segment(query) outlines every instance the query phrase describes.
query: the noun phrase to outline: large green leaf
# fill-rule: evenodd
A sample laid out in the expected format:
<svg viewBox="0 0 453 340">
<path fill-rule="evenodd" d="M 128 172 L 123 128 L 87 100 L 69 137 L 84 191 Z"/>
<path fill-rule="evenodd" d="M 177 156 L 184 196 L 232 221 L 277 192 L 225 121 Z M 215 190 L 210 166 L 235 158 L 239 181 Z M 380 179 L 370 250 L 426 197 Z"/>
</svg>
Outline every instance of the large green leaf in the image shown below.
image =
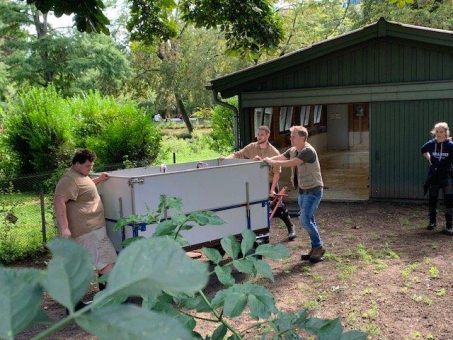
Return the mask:
<svg viewBox="0 0 453 340">
<path fill-rule="evenodd" d="M 230 235 L 231 236 L 226 237 L 221 240 L 221 243 L 222 247 L 229 256 L 233 259 L 237 259 L 240 251 L 240 245 L 236 239 L 235 237 Z"/>
<path fill-rule="evenodd" d="M 266 319 L 272 314 L 277 312 L 272 294 L 265 288 L 255 284 L 245 283 L 247 284 L 237 284 L 218 292 L 217 293 L 211 302 L 213 308 L 218 308 L 224 305 L 226 314 L 239 309 L 242 304 L 242 299 L 237 307 L 234 303 L 234 300 L 244 296 L 247 298 L 247 303 L 250 309 L 250 313 L 253 318 L 257 319 L 259 318 Z M 228 311 L 227 308 L 227 303 L 228 305 Z"/>
<path fill-rule="evenodd" d="M 255 254 L 260 255 L 276 260 L 284 258 L 291 256 L 287 247 L 281 244 L 275 245 L 267 244 L 263 244 L 258 246 L 255 252 Z"/>
<path fill-rule="evenodd" d="M 255 243 L 256 239 L 256 237 L 255 233 L 250 230 L 245 230 L 242 234 L 241 250 L 243 255 L 245 256 L 253 247 Z"/>
<path fill-rule="evenodd" d="M 202 248 L 202 251 L 205 256 L 211 261 L 215 264 L 218 264 L 223 258 L 219 251 L 217 249 L 209 248 Z"/>
<path fill-rule="evenodd" d="M 239 271 L 243 273 L 254 274 L 256 273 L 253 260 L 249 258 L 241 258 L 243 259 L 234 260 L 233 262 L 233 266 Z"/>
<path fill-rule="evenodd" d="M 214 270 L 220 282 L 225 285 L 229 286 L 235 284 L 235 280 L 233 276 L 231 274 L 232 270 L 231 267 L 222 267 L 218 265 L 217 265 Z"/>
<path fill-rule="evenodd" d="M 188 221 L 193 221 L 195 222 L 201 226 L 208 225 L 221 225 L 225 223 L 224 221 L 213 212 L 211 211 L 201 211 L 192 213 L 188 216 Z"/>
<path fill-rule="evenodd" d="M 247 296 L 245 293 L 239 292 L 231 292 L 225 296 L 224 307 L 224 314 L 229 317 L 235 317 L 240 315 L 244 309 L 246 305 L 247 301 Z"/>
<path fill-rule="evenodd" d="M 211 339 L 214 340 L 223 340 L 226 334 L 227 330 L 228 330 L 226 326 L 223 323 L 217 327 L 213 333 Z"/>
<path fill-rule="evenodd" d="M 260 274 L 264 277 L 271 279 L 273 282 L 274 280 L 271 266 L 266 262 L 262 260 L 259 260 L 255 258 L 252 258 L 253 264 L 257 273 Z"/>
<path fill-rule="evenodd" d="M 11 339 L 17 334 L 24 329 L 38 317 L 41 305 L 42 295 L 42 289 L 38 282 L 43 275 L 43 273 L 37 270 L 29 269 L 12 269 L 0 267 L 0 338 Z"/>
<path fill-rule="evenodd" d="M 339 318 L 331 320 L 327 320 L 315 318 L 312 318 L 307 321 L 305 325 L 305 329 L 313 333 L 321 340 L 329 340 L 340 339 L 342 335 L 343 331 L 343 326 L 342 328 L 341 322 Z"/>
<path fill-rule="evenodd" d="M 129 339 L 133 340 L 144 339 L 191 339 L 191 332 L 179 321 L 176 318 L 144 309 L 130 304 L 124 305 L 114 305 L 101 308 L 85 314 L 76 319 L 77 323 L 86 330 L 100 339 L 104 339 L 108 340 L 117 339 L 125 340 Z"/>
<path fill-rule="evenodd" d="M 207 265 L 190 259 L 175 241 L 168 238 L 151 238 L 137 241 L 132 244 L 121 252 L 113 269 L 109 277 L 106 293 L 124 297 L 129 296 L 155 296 L 160 295 L 162 291 L 172 294 L 185 293 L 191 295 L 205 286 L 208 280 L 208 276 Z"/>
<path fill-rule="evenodd" d="M 67 308 L 72 311 L 75 304 L 82 299 L 85 294 L 94 275 L 93 264 L 90 256 L 87 251 L 75 242 L 71 240 L 56 238 L 49 243 L 48 247 L 52 252 L 53 256 L 48 265 L 47 276 L 43 281 L 45 288 L 54 299 Z"/>
</svg>

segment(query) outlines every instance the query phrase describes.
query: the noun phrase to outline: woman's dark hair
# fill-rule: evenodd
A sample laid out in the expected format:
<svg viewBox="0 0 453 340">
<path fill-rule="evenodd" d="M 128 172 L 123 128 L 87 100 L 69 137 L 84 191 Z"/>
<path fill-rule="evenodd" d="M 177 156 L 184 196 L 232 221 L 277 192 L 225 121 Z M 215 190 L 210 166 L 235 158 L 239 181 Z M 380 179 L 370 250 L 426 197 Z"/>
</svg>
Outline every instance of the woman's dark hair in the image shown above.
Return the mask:
<svg viewBox="0 0 453 340">
<path fill-rule="evenodd" d="M 72 164 L 74 165 L 76 163 L 82 164 L 86 162 L 87 160 L 91 162 L 93 162 L 96 160 L 96 156 L 95 152 L 88 149 L 81 149 L 77 151 L 76 152 L 72 160 Z"/>
</svg>

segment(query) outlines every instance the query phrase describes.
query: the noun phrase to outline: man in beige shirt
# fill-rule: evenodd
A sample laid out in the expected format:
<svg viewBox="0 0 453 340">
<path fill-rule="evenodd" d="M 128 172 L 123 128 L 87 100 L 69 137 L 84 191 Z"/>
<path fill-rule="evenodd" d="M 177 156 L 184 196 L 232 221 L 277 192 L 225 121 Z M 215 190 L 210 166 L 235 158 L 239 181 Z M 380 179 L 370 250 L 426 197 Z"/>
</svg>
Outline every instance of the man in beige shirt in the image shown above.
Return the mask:
<svg viewBox="0 0 453 340">
<path fill-rule="evenodd" d="M 106 232 L 104 212 L 103 204 L 97 191 L 96 185 L 110 178 L 107 173 L 102 173 L 99 177 L 92 179 L 88 176 L 95 162 L 96 157 L 95 153 L 87 149 L 83 149 L 76 152 L 73 158 L 71 167 L 67 169 L 63 176 L 59 181 L 56 187 L 54 199 L 54 208 L 58 227 L 60 234 L 63 238 L 70 238 L 87 249 L 91 256 L 95 267 L 97 271 L 100 275 L 110 272 L 116 260 L 117 254 Z"/>
<path fill-rule="evenodd" d="M 242 149 L 226 157 L 220 157 L 219 160 L 228 159 L 254 159 L 259 160 L 280 155 L 280 152 L 273 146 L 269 143 L 270 129 L 266 126 L 261 126 L 258 128 L 257 141 L 249 144 Z M 279 217 L 286 225 L 288 232 L 288 239 L 293 240 L 296 236 L 294 226 L 290 219 L 288 211 L 283 203 L 277 208 L 275 216 Z M 271 166 L 269 170 L 270 197 L 272 197 L 278 192 L 278 183 L 280 176 L 281 170 L 280 166 Z"/>
</svg>

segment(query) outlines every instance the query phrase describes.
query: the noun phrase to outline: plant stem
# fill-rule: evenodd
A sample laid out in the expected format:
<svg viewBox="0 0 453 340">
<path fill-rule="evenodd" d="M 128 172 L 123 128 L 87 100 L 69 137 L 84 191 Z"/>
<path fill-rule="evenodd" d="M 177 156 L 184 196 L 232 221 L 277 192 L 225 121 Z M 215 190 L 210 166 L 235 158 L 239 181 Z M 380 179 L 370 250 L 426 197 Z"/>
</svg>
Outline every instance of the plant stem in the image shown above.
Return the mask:
<svg viewBox="0 0 453 340">
<path fill-rule="evenodd" d="M 212 312 L 219 322 L 223 323 L 230 331 L 240 339 L 242 339 L 241 335 L 231 326 L 225 321 L 222 315 L 218 315 L 214 308 L 212 306 L 210 302 L 206 296 L 203 291 L 200 290 L 198 291 L 205 302 L 210 307 Z"/>
<path fill-rule="evenodd" d="M 212 322 L 216 322 L 220 321 L 216 319 L 212 319 L 201 317 L 194 315 L 190 314 L 190 313 L 179 310 L 180 313 L 196 319 Z"/>
</svg>

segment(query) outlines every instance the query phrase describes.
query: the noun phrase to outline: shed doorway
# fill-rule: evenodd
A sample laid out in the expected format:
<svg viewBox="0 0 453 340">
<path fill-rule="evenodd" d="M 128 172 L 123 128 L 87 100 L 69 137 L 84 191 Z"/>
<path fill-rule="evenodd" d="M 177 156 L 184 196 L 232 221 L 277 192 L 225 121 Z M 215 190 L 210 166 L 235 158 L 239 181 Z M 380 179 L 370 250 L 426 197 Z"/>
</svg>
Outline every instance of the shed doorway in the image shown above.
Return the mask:
<svg viewBox="0 0 453 340">
<path fill-rule="evenodd" d="M 370 172 L 369 133 L 369 103 L 348 103 L 350 104 L 332 105 L 327 106 L 328 121 L 327 136 L 327 150 L 319 153 L 320 161 L 325 188 L 324 195 L 324 200 L 342 200 L 355 201 L 368 200 L 370 196 L 370 184 L 369 186 Z"/>
</svg>

